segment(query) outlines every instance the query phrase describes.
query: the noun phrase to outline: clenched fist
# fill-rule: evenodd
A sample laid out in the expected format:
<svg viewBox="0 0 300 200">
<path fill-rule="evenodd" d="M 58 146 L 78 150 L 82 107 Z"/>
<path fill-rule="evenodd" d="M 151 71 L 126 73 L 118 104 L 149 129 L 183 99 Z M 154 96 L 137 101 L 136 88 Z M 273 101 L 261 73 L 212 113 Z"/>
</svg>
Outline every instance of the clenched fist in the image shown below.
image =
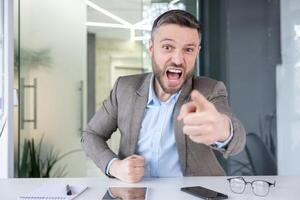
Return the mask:
<svg viewBox="0 0 300 200">
<path fill-rule="evenodd" d="M 139 181 L 143 177 L 144 173 L 145 159 L 141 156 L 137 155 L 133 155 L 121 160 L 117 160 L 113 161 L 110 167 L 109 172 L 111 175 L 123 181 L 130 183 L 135 183 Z"/>
<path fill-rule="evenodd" d="M 195 90 L 191 94 L 191 101 L 185 104 L 181 108 L 180 113 L 177 118 L 179 120 L 183 120 L 183 132 L 188 135 L 191 140 L 197 143 L 202 143 L 208 145 L 210 145 L 218 141 L 224 141 L 229 138 L 230 134 L 230 125 L 229 118 L 225 115 L 217 111 L 214 105 L 210 102 L 201 94 Z"/>
</svg>

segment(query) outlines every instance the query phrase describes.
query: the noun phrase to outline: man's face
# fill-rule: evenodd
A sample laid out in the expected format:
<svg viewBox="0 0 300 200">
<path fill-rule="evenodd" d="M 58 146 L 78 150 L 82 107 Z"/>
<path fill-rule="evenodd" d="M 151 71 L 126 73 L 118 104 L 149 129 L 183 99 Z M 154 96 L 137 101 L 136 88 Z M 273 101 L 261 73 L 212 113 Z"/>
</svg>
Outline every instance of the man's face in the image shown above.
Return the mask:
<svg viewBox="0 0 300 200">
<path fill-rule="evenodd" d="M 200 49 L 200 41 L 197 29 L 190 28 L 177 25 L 173 24 L 166 24 L 161 26 L 154 32 L 154 36 L 149 45 L 149 54 L 152 60 L 152 66 L 155 77 L 155 84 L 158 84 L 159 88 L 164 93 L 172 94 L 180 90 L 185 82 L 193 75 L 196 59 Z"/>
</svg>

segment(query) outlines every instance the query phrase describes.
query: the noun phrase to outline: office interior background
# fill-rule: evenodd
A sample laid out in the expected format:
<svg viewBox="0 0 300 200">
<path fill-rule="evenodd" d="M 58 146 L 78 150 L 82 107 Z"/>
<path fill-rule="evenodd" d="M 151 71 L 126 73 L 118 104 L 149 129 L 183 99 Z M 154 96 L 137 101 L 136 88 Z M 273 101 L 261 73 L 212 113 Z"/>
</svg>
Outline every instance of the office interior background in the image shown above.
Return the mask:
<svg viewBox="0 0 300 200">
<path fill-rule="evenodd" d="M 197 16 L 202 25 L 203 31 L 202 49 L 198 59 L 195 74 L 207 76 L 223 81 L 227 87 L 229 102 L 233 111 L 242 122 L 248 134 L 255 133 L 263 146 L 257 147 L 260 142 L 247 143 L 247 149 L 240 154 L 226 160 L 216 152 L 216 155 L 229 175 L 261 175 L 265 174 L 300 175 L 299 161 L 300 141 L 300 0 L 124 0 L 42 0 L 0 0 L 0 33 L 1 37 L 0 52 L 0 177 L 68 177 L 103 176 L 101 172 L 82 150 L 80 142 L 81 132 L 108 94 L 118 76 L 147 72 L 151 72 L 151 63 L 147 53 L 147 48 L 152 22 L 160 14 L 170 9 L 184 9 Z M 119 132 L 108 141 L 116 153 L 118 149 Z M 267 170 L 265 166 L 257 167 L 260 158 L 273 171 Z"/>
</svg>

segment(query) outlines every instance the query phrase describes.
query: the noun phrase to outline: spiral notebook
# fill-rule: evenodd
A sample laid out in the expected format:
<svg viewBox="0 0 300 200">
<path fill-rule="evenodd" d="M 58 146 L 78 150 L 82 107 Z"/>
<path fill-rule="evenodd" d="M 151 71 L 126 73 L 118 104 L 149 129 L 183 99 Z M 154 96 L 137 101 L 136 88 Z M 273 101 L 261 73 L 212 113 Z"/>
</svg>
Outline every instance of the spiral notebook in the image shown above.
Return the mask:
<svg viewBox="0 0 300 200">
<path fill-rule="evenodd" d="M 72 195 L 67 195 L 66 189 L 66 185 L 64 184 L 46 184 L 33 191 L 23 195 L 19 196 L 18 200 L 69 200 L 73 199 L 87 189 L 87 186 L 83 185 L 70 185 L 70 188 L 72 192 Z"/>
</svg>

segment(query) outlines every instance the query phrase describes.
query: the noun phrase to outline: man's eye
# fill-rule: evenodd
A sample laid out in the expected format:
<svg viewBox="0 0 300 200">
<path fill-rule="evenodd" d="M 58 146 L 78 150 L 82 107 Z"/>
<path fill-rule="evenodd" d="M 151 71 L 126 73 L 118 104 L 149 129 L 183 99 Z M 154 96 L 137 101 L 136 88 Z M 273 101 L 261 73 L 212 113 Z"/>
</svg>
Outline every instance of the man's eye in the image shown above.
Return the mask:
<svg viewBox="0 0 300 200">
<path fill-rule="evenodd" d="M 186 48 L 186 52 L 192 53 L 193 51 L 194 53 L 194 48 Z"/>
<path fill-rule="evenodd" d="M 171 50 L 172 48 L 173 47 L 169 45 L 165 45 L 161 47 L 165 50 Z"/>
</svg>

